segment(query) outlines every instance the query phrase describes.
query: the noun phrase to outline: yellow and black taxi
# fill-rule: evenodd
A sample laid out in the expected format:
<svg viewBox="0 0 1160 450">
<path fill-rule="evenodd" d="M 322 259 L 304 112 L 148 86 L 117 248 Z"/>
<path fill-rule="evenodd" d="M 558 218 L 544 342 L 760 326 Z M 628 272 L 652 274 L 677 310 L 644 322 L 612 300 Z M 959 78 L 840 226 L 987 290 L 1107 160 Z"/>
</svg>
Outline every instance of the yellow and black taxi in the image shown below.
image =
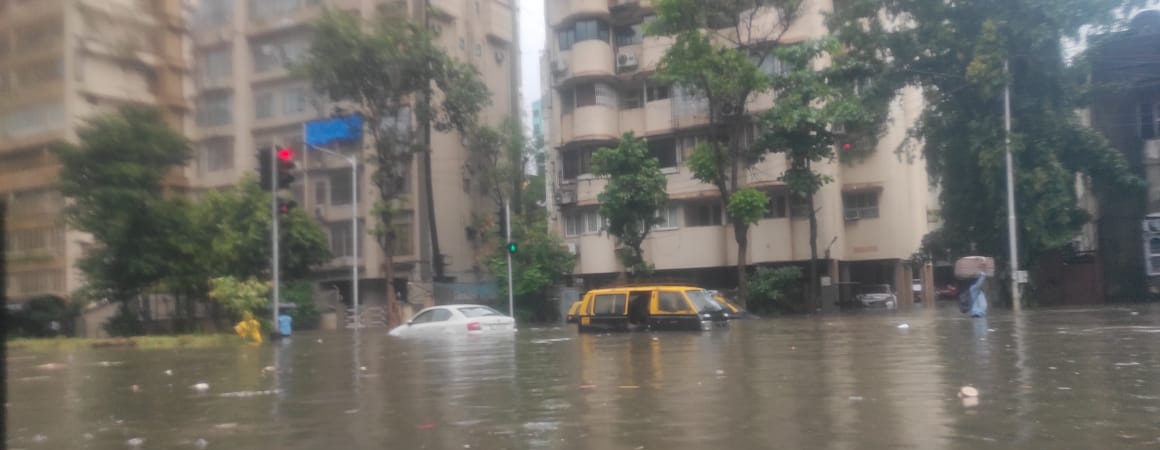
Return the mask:
<svg viewBox="0 0 1160 450">
<path fill-rule="evenodd" d="M 654 330 L 706 330 L 727 324 L 724 308 L 714 300 L 710 292 L 699 287 L 683 285 L 642 285 L 638 286 L 597 289 L 588 292 L 578 304 L 575 316 L 579 331 L 588 332 Z"/>
<path fill-rule="evenodd" d="M 582 301 L 574 301 L 570 307 L 566 316 L 566 323 L 570 324 L 578 322 L 578 314 Z"/>
</svg>

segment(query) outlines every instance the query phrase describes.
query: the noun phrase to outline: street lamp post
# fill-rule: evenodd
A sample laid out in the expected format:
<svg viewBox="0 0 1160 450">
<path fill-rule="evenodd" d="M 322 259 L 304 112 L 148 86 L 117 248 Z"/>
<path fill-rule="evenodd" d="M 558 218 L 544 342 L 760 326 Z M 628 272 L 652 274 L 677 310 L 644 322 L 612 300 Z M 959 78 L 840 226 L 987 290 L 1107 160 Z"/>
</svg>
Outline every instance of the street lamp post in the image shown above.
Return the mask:
<svg viewBox="0 0 1160 450">
<path fill-rule="evenodd" d="M 344 160 L 351 166 L 351 186 L 352 194 L 351 211 L 352 249 L 352 269 L 351 269 L 353 314 L 355 318 L 354 328 L 358 329 L 361 325 L 361 320 L 359 314 L 359 242 L 358 219 L 358 198 L 357 155 L 348 156 L 320 147 L 306 144 L 311 148 Z"/>
</svg>

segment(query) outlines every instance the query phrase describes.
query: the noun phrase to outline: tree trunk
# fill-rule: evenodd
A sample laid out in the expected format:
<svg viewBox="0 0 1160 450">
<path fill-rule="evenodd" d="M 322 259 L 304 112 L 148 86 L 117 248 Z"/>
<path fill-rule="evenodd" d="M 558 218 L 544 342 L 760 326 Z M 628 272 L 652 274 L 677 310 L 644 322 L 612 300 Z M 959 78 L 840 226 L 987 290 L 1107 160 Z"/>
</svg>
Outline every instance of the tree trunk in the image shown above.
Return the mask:
<svg viewBox="0 0 1160 450">
<path fill-rule="evenodd" d="M 808 287 L 808 299 L 810 306 L 820 310 L 821 308 L 817 290 L 817 261 L 818 257 L 817 244 L 817 217 L 814 199 L 814 195 L 810 194 L 808 202 L 809 206 L 809 240 L 811 257 L 809 266 Z"/>
<path fill-rule="evenodd" d="M 747 234 L 749 226 L 734 220 L 735 239 L 738 246 L 738 259 L 737 263 L 738 275 L 738 291 L 736 297 L 739 306 L 743 308 L 747 307 L 747 295 L 748 277 L 747 268 L 748 238 Z"/>
<path fill-rule="evenodd" d="M 394 284 L 394 272 L 393 249 L 388 248 L 384 250 L 384 260 L 382 264 L 382 268 L 384 275 L 386 290 L 386 321 L 389 328 L 393 328 L 403 323 L 403 319 L 401 316 L 401 310 L 399 307 Z M 393 239 L 388 246 L 393 246 Z"/>
</svg>

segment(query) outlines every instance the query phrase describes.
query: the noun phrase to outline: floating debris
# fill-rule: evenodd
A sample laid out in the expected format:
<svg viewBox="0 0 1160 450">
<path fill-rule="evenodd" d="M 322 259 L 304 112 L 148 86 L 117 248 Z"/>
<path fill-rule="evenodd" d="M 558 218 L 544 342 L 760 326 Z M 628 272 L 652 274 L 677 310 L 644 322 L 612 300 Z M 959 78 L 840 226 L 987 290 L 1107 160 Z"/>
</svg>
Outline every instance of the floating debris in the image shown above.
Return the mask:
<svg viewBox="0 0 1160 450">
<path fill-rule="evenodd" d="M 129 439 L 126 443 L 130 446 L 133 447 L 138 447 L 142 445 L 145 441 L 145 439 L 137 437 Z"/>
<path fill-rule="evenodd" d="M 958 394 L 960 398 L 964 398 L 979 397 L 979 391 L 975 388 L 971 386 L 963 386 L 960 390 Z"/>
<path fill-rule="evenodd" d="M 581 390 L 591 390 L 596 388 L 596 385 L 590 384 L 583 384 L 578 387 Z"/>
<path fill-rule="evenodd" d="M 58 363 L 48 363 L 35 366 L 36 369 L 45 370 L 58 370 L 62 369 L 66 367 L 66 365 Z"/>
<path fill-rule="evenodd" d="M 1120 363 L 1115 363 L 1115 366 L 1122 367 L 1140 366 L 1139 365 L 1141 364 L 1138 362 L 1124 362 Z"/>
<path fill-rule="evenodd" d="M 131 384 L 130 391 L 136 393 L 141 391 L 141 390 L 140 386 L 136 384 L 132 385 Z"/>
<path fill-rule="evenodd" d="M 848 399 L 851 401 L 861 401 L 865 399 L 861 396 L 850 396 Z"/>
<path fill-rule="evenodd" d="M 716 375 L 722 376 L 725 375 L 725 371 L 720 369 L 719 369 L 715 371 Z"/>
<path fill-rule="evenodd" d="M 232 392 L 220 394 L 221 397 L 236 397 L 240 398 L 260 396 L 270 395 L 274 395 L 280 393 L 281 391 L 277 389 L 271 389 L 273 390 L 253 391 L 246 391 Z"/>
<path fill-rule="evenodd" d="M 42 434 L 37 434 L 32 437 L 33 442 L 38 443 L 42 443 L 46 441 L 48 439 L 46 435 Z"/>
<path fill-rule="evenodd" d="M 548 343 L 568 341 L 573 338 L 558 338 L 546 339 L 534 340 L 530 343 L 537 344 L 543 344 Z"/>
<path fill-rule="evenodd" d="M 190 388 L 196 391 L 203 392 L 208 391 L 210 387 L 208 383 L 202 382 L 190 386 L 192 387 Z"/>
<path fill-rule="evenodd" d="M 234 429 L 238 427 L 237 423 L 222 423 L 214 426 L 215 429 L 223 430 L 230 429 Z"/>
<path fill-rule="evenodd" d="M 619 386 L 620 389 L 640 389 L 640 386 L 634 385 L 626 385 L 622 386 Z"/>
<path fill-rule="evenodd" d="M 897 328 L 902 329 L 906 329 L 910 328 L 910 325 L 905 323 L 898 325 Z"/>
<path fill-rule="evenodd" d="M 168 376 L 172 376 L 173 375 L 173 371 L 168 369 L 164 371 L 164 374 Z"/>
<path fill-rule="evenodd" d="M 425 423 L 417 425 L 417 428 L 423 430 L 428 430 L 436 428 L 436 424 L 432 423 Z"/>
<path fill-rule="evenodd" d="M 193 442 L 194 447 L 198 448 L 199 449 L 205 449 L 208 445 L 208 441 L 202 438 L 199 438 Z"/>
</svg>

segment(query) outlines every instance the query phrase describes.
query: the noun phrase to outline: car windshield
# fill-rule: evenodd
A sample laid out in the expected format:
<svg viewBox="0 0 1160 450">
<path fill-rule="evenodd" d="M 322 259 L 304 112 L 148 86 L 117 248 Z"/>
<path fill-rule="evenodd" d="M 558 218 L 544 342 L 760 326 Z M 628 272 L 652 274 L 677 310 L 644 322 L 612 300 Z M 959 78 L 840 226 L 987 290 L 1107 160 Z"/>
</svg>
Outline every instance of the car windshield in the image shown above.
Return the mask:
<svg viewBox="0 0 1160 450">
<path fill-rule="evenodd" d="M 457 309 L 468 318 L 473 318 L 489 316 L 503 316 L 503 314 L 492 308 L 484 306 L 473 306 L 469 307 L 461 307 Z"/>
<path fill-rule="evenodd" d="M 684 293 L 691 300 L 699 312 L 714 311 L 720 311 L 723 307 L 714 300 L 712 296 L 708 291 L 702 290 L 689 290 Z"/>
<path fill-rule="evenodd" d="M 885 285 L 871 285 L 873 286 L 868 286 L 863 289 L 863 292 L 869 294 L 889 294 L 890 292 L 889 287 Z"/>
</svg>

